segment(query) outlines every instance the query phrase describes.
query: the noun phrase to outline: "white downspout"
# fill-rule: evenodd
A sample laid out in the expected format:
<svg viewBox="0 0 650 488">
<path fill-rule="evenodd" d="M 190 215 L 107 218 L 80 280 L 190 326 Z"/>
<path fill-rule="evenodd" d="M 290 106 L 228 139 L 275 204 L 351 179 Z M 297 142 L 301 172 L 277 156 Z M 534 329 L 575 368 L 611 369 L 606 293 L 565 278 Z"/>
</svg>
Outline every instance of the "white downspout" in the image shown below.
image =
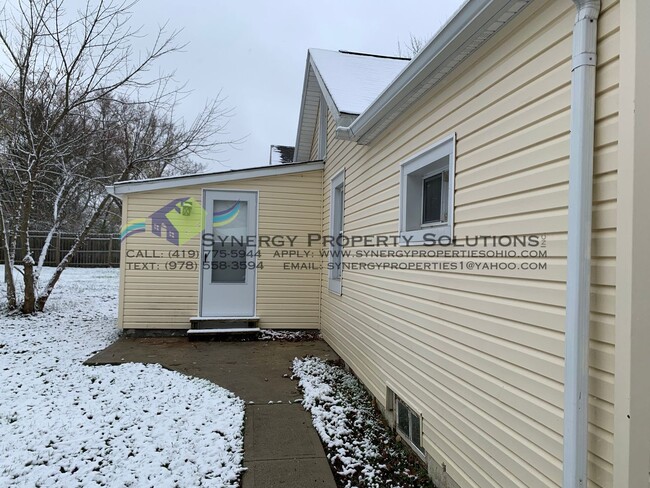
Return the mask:
<svg viewBox="0 0 650 488">
<path fill-rule="evenodd" d="M 573 32 L 573 50 L 569 179 L 568 239 L 565 341 L 564 444 L 564 488 L 587 488 L 588 393 L 589 369 L 588 364 L 590 309 L 590 282 L 592 223 L 593 148 L 594 144 L 597 25 L 600 8 L 600 0 L 573 0 L 578 10 Z"/>
</svg>

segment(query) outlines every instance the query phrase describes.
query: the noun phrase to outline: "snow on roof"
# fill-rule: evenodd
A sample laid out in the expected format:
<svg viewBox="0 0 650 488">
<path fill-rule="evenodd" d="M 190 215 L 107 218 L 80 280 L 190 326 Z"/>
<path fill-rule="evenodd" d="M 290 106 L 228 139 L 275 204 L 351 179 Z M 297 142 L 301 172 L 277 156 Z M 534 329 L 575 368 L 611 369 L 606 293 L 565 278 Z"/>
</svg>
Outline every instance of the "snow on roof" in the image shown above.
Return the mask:
<svg viewBox="0 0 650 488">
<path fill-rule="evenodd" d="M 224 171 L 168 176 L 138 180 L 132 180 L 117 182 L 106 187 L 107 193 L 117 196 L 134 192 L 204 184 L 210 184 L 227 181 L 232 181 L 276 175 L 297 173 L 322 169 L 324 164 L 321 160 L 296 163 L 287 163 L 232 169 Z"/>
<path fill-rule="evenodd" d="M 344 51 L 335 51 L 311 48 L 309 52 L 323 81 L 339 112 L 356 115 L 361 114 L 396 77 L 408 63 L 410 59 L 374 55 Z"/>
</svg>

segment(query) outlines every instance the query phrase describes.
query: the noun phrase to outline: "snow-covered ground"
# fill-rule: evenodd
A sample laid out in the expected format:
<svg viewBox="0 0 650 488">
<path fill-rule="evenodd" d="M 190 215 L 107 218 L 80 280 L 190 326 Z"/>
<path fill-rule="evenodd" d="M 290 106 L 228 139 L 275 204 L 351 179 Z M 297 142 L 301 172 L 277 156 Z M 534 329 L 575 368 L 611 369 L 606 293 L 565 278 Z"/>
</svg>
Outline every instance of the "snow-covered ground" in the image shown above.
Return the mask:
<svg viewBox="0 0 650 488">
<path fill-rule="evenodd" d="M 243 402 L 231 393 L 207 381 L 193 378 L 152 365 L 132 364 L 96 367 L 83 366 L 81 362 L 116 339 L 118 271 L 109 269 L 67 269 L 47 305 L 47 312 L 32 317 L 6 316 L 3 285 L 0 277 L 0 439 L 0 486 L 91 487 L 238 487 L 243 455 Z"/>
<path fill-rule="evenodd" d="M 263 329 L 260 333 L 259 340 L 266 341 L 287 341 L 292 342 L 313 341 L 323 339 L 319 331 L 311 330 L 306 331 L 302 330 L 281 330 Z"/>
<path fill-rule="evenodd" d="M 307 357 L 293 361 L 293 373 L 304 393 L 303 406 L 312 414 L 312 421 L 326 449 L 328 458 L 336 473 L 341 484 L 347 488 L 424 488 L 433 486 L 423 469 L 405 449 L 397 443 L 392 432 L 383 422 L 370 397 L 357 378 L 340 367 L 317 357 Z"/>
</svg>

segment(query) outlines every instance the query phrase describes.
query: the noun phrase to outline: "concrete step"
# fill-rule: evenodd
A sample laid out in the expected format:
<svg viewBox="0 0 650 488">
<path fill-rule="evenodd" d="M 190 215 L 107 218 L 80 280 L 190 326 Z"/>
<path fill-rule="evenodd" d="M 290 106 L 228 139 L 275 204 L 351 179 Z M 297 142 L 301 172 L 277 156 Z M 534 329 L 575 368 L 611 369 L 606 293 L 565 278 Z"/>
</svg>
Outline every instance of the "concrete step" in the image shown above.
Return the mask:
<svg viewBox="0 0 650 488">
<path fill-rule="evenodd" d="M 233 334 L 238 333 L 242 334 L 249 333 L 255 333 L 260 332 L 261 329 L 256 327 L 246 327 L 242 328 L 220 328 L 216 329 L 212 328 L 206 329 L 188 329 L 187 334 Z"/>
<path fill-rule="evenodd" d="M 202 328 L 188 329 L 187 334 L 189 339 L 213 339 L 218 340 L 241 339 L 255 339 L 260 332 L 260 328 L 256 327 L 233 327 L 229 328 Z"/>
<path fill-rule="evenodd" d="M 228 329 L 251 328 L 256 328 L 259 321 L 259 317 L 192 317 L 190 320 L 190 330 L 203 329 Z"/>
</svg>

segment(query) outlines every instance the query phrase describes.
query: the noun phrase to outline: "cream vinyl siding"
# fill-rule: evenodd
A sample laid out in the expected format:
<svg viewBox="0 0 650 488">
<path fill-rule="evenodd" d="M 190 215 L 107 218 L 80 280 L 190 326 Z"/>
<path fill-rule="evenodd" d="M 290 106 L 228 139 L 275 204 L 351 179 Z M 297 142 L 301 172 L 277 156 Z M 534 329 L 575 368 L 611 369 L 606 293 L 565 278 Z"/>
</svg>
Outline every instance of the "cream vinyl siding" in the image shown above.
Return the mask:
<svg viewBox="0 0 650 488">
<path fill-rule="evenodd" d="M 342 271 L 342 297 L 328 291 L 326 274 L 322 275 L 321 325 L 324 336 L 380 401 L 385 402 L 387 386 L 423 417 L 423 448 L 463 487 L 560 487 L 562 480 L 562 459 L 565 296 L 571 58 L 575 7 L 568 1 L 537 1 L 451 74 L 429 95 L 397 120 L 369 146 L 334 139 L 334 121 L 329 117 L 327 161 L 324 176 L 323 233 L 329 230 L 330 178 L 344 168 L 346 172 L 344 227 L 347 235 L 398 234 L 399 164 L 455 131 L 457 137 L 455 227 L 456 236 L 546 234 L 548 259 L 514 259 L 547 263 L 547 270 L 470 271 Z M 612 488 L 613 461 L 614 340 L 619 48 L 619 7 L 616 1 L 604 0 L 599 25 L 593 238 L 589 468 L 589 486 Z"/>
<path fill-rule="evenodd" d="M 322 170 L 263 177 L 216 184 L 181 187 L 128 194 L 124 202 L 124 222 L 147 217 L 170 200 L 182 197 L 192 197 L 200 202 L 203 189 L 259 190 L 259 235 L 299 235 L 294 249 L 307 250 L 307 234 L 320 232 L 319 218 L 322 212 Z M 153 261 L 146 258 L 126 258 L 127 251 L 150 250 L 165 253 L 175 250 L 200 250 L 200 240 L 198 235 L 182 247 L 169 244 L 165 239 L 151 234 L 149 221 L 147 221 L 147 232 L 128 237 L 122 245 L 122 272 L 123 280 L 120 296 L 120 327 L 127 328 L 189 328 L 189 318 L 198 315 L 199 269 L 176 271 L 126 269 L 126 263 L 136 261 Z M 257 271 L 257 314 L 260 318 L 260 326 L 267 328 L 319 328 L 319 270 L 284 270 L 282 264 L 293 260 L 288 258 L 273 258 L 274 248 L 260 247 L 264 268 Z M 165 258 L 152 260 L 162 265 L 171 259 Z"/>
</svg>

